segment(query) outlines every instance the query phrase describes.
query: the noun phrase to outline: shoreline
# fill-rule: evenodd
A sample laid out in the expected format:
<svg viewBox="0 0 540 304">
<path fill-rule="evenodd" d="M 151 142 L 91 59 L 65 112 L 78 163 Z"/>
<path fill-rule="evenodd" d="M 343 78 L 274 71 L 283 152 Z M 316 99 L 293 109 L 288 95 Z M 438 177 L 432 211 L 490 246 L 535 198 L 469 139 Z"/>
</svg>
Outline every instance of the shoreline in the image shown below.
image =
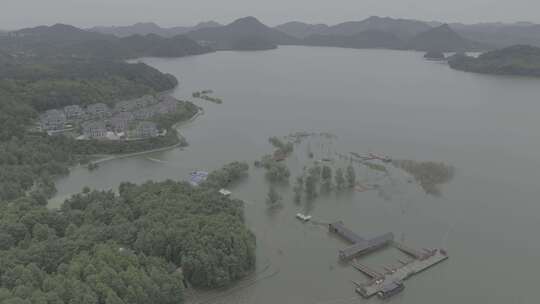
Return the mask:
<svg viewBox="0 0 540 304">
<path fill-rule="evenodd" d="M 178 147 L 182 147 L 182 140 L 186 141 L 185 137 L 180 133 L 180 129 L 183 125 L 194 122 L 197 118 L 205 114 L 204 109 L 199 106 L 199 110 L 189 119 L 185 121 L 179 122 L 173 125 L 172 129 L 176 129 L 180 142 L 170 146 L 148 150 L 137 152 L 122 154 L 104 155 L 100 154 L 96 155 L 90 155 L 90 157 L 98 157 L 98 159 L 90 162 L 85 165 L 78 164 L 69 168 L 70 171 L 76 168 L 84 166 L 91 164 L 98 165 L 113 160 L 133 157 L 147 154 L 166 151 L 174 149 Z"/>
</svg>

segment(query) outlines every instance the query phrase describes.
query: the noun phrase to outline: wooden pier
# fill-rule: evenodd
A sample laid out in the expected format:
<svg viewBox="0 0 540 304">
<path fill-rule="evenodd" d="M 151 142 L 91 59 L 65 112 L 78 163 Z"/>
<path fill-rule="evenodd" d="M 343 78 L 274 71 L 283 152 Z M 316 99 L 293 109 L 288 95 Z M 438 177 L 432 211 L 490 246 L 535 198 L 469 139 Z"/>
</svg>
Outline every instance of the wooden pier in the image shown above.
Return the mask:
<svg viewBox="0 0 540 304">
<path fill-rule="evenodd" d="M 395 247 L 404 253 L 416 259 L 422 259 L 426 257 L 427 253 L 423 252 L 421 252 L 413 248 L 409 247 L 397 242 L 395 242 L 393 243 L 394 247 Z"/>
<path fill-rule="evenodd" d="M 354 268 L 362 273 L 370 279 L 365 283 L 352 282 L 356 285 L 356 292 L 366 298 L 376 295 L 383 299 L 389 298 L 405 289 L 403 282 L 413 276 L 449 258 L 445 250 L 439 249 L 429 249 L 418 250 L 400 243 L 394 241 L 394 236 L 391 232 L 371 239 L 365 239 L 347 228 L 342 222 L 337 222 L 329 224 L 329 231 L 338 235 L 342 238 L 351 243 L 353 245 L 339 251 L 339 256 L 341 260 L 348 261 L 354 259 L 351 264 Z M 392 245 L 399 250 L 412 258 L 412 260 L 406 261 L 398 260 L 401 266 L 397 267 L 384 267 L 387 272 L 383 274 L 359 262 L 356 258 L 361 255 L 381 248 L 388 245 Z"/>
<path fill-rule="evenodd" d="M 365 265 L 358 262 L 352 262 L 351 265 L 356 269 L 372 279 L 376 279 L 375 280 L 384 278 L 384 275 L 372 269 Z"/>
<path fill-rule="evenodd" d="M 370 239 L 366 239 L 358 235 L 347 228 L 341 222 L 337 222 L 329 225 L 329 231 L 337 234 L 344 239 L 354 244 L 344 249 L 339 250 L 339 256 L 341 260 L 349 260 L 364 254 L 368 253 L 386 246 L 392 243 L 394 239 L 393 233 L 387 233 L 377 237 Z"/>
<path fill-rule="evenodd" d="M 403 281 L 404 281 L 417 274 L 426 270 L 431 267 L 449 258 L 444 250 L 437 249 L 425 254 L 419 259 L 415 259 L 409 262 L 403 262 L 401 267 L 392 269 L 381 277 L 373 277 L 371 272 L 361 271 L 371 278 L 367 283 L 361 285 L 356 288 L 357 293 L 367 298 L 377 295 L 382 298 L 386 298 L 396 294 L 404 289 Z M 368 266 L 362 265 L 364 270 L 369 270 Z"/>
</svg>

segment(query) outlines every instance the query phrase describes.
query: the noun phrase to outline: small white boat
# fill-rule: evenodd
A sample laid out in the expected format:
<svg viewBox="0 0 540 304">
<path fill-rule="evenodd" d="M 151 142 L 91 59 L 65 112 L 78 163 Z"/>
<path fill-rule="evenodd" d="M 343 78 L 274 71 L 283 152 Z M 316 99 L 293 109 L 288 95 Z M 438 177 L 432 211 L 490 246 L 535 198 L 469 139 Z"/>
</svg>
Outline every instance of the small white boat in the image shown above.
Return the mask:
<svg viewBox="0 0 540 304">
<path fill-rule="evenodd" d="M 300 214 L 302 213 L 297 213 L 296 216 L 299 220 L 306 222 L 311 220 L 312 216 L 308 215 Z"/>
<path fill-rule="evenodd" d="M 221 189 L 220 191 L 219 189 L 219 193 L 225 196 L 229 196 L 233 193 L 230 191 L 225 189 Z"/>
</svg>

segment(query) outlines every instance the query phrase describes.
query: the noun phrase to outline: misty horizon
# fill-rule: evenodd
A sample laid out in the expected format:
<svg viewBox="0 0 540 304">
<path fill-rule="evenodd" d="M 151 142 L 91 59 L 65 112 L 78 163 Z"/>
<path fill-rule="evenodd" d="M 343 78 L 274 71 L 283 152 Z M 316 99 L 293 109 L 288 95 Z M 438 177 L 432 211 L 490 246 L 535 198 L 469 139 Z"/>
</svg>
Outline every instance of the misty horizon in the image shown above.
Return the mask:
<svg viewBox="0 0 540 304">
<path fill-rule="evenodd" d="M 68 24 L 82 28 L 98 26 L 126 26 L 138 23 L 155 23 L 162 27 L 191 26 L 203 21 L 214 21 L 224 25 L 242 17 L 253 16 L 269 26 L 275 26 L 292 21 L 296 21 L 314 24 L 325 24 L 332 25 L 347 21 L 361 21 L 371 16 L 388 17 L 398 19 L 408 19 L 431 22 L 475 24 L 480 23 L 516 23 L 523 22 L 540 23 L 540 17 L 534 13 L 536 3 L 528 0 L 519 0 L 512 3 L 496 3 L 500 1 L 480 0 L 446 3 L 435 3 L 425 0 L 409 0 L 396 3 L 367 0 L 362 1 L 340 0 L 331 4 L 317 1 L 303 2 L 306 0 L 284 1 L 277 1 L 264 5 L 243 0 L 229 1 L 226 6 L 221 3 L 217 5 L 208 0 L 198 1 L 187 0 L 180 4 L 171 0 L 159 0 L 151 2 L 139 0 L 133 1 L 120 0 L 106 1 L 80 1 L 76 3 L 65 0 L 55 0 L 42 3 L 33 3 L 29 5 L 28 1 L 9 1 L 0 12 L 0 29 L 12 30 L 43 25 L 52 25 L 58 23 Z M 118 15 L 123 9 L 127 12 Z M 24 10 L 24 18 L 20 18 Z"/>
<path fill-rule="evenodd" d="M 250 17 L 254 17 L 262 23 L 270 27 L 275 27 L 292 22 L 298 22 L 307 24 L 332 26 L 347 22 L 359 22 L 373 17 L 384 18 L 388 18 L 396 20 L 410 20 L 423 22 L 427 24 L 435 23 L 446 24 L 460 24 L 467 25 L 492 24 L 515 25 L 521 24 L 526 25 L 535 25 L 540 23 L 525 20 L 508 22 L 500 21 L 472 22 L 456 22 L 440 20 L 426 20 L 409 18 L 405 18 L 394 16 L 382 16 L 374 15 L 359 19 L 344 20 L 334 23 L 312 22 L 294 19 L 279 23 L 268 23 L 256 16 L 250 15 L 236 17 L 226 22 L 210 19 L 206 20 L 206 19 L 192 23 L 172 24 L 165 24 L 161 22 L 149 20 L 147 21 L 136 21 L 131 23 L 119 24 L 97 24 L 81 26 L 75 23 L 59 22 L 55 22 L 31 25 L 14 28 L 1 27 L 0 30 L 9 31 L 14 31 L 26 28 L 31 28 L 41 26 L 52 26 L 58 24 L 68 25 L 83 29 L 91 29 L 97 27 L 127 27 L 139 24 L 153 24 L 163 28 L 187 27 L 187 28 L 206 23 L 215 22 L 221 25 L 226 25 L 243 18 Z"/>
</svg>

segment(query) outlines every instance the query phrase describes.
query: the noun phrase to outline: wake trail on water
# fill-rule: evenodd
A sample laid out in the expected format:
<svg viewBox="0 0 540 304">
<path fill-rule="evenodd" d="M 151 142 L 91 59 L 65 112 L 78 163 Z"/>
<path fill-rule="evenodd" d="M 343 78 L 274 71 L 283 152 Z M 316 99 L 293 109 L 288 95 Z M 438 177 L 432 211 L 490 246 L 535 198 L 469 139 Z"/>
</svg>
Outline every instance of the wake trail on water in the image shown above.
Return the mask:
<svg viewBox="0 0 540 304">
<path fill-rule="evenodd" d="M 167 164 L 171 164 L 171 162 L 167 161 L 154 158 L 148 157 L 146 159 L 151 161 L 153 162 Z"/>
</svg>

